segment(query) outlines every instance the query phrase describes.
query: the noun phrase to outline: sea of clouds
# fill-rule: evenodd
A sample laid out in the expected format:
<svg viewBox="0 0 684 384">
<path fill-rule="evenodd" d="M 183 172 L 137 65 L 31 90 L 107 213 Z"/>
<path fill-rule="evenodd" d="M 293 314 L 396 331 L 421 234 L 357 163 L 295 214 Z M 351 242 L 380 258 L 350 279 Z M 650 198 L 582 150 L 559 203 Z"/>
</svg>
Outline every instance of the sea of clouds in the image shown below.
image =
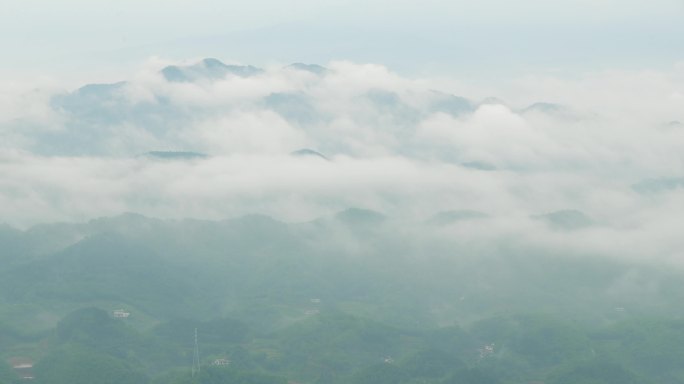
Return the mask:
<svg viewBox="0 0 684 384">
<path fill-rule="evenodd" d="M 214 60 L 173 63 L 154 58 L 121 82 L 70 87 L 50 78 L 10 84 L 0 91 L 0 221 L 22 229 L 40 223 L 84 220 L 130 212 L 170 219 L 194 218 L 215 220 L 255 213 L 266 214 L 285 221 L 306 221 L 351 207 L 375 210 L 407 225 L 428 220 L 439 212 L 471 210 L 483 213 L 488 218 L 450 225 L 448 233 L 475 238 L 507 237 L 554 247 L 572 247 L 593 252 L 675 259 L 684 256 L 684 107 L 684 65 L 657 71 L 603 71 L 568 77 L 544 75 L 502 80 L 498 86 L 472 84 L 460 78 L 406 78 L 380 65 L 333 61 L 324 67 L 301 65 L 264 67 L 227 66 Z M 159 157 L 154 151 L 192 152 L 195 156 Z M 316 152 L 292 153 L 306 148 Z"/>
</svg>

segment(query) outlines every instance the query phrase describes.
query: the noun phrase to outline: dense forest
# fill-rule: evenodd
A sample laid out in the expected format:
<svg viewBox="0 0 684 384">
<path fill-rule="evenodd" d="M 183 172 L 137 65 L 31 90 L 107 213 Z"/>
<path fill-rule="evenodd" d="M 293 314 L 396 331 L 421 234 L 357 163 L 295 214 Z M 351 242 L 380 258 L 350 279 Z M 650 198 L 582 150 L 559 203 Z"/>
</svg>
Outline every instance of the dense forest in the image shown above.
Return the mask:
<svg viewBox="0 0 684 384">
<path fill-rule="evenodd" d="M 396 225 L 393 219 L 372 211 L 353 209 L 306 223 L 284 223 L 265 216 L 249 216 L 226 221 L 160 220 L 131 214 L 84 223 L 39 225 L 26 230 L 0 227 L 0 325 L 0 384 L 14 384 L 29 376 L 39 384 L 116 384 L 249 383 L 391 384 L 400 383 L 470 384 L 525 383 L 570 384 L 684 383 L 684 325 L 684 275 L 678 268 L 653 266 L 608 255 L 565 253 L 524 245 L 513 239 L 479 243 L 452 235 L 450 229 L 488 218 L 472 212 L 445 212 L 419 223 Z M 199 354 L 200 366 L 192 366 L 195 352 Z"/>
</svg>

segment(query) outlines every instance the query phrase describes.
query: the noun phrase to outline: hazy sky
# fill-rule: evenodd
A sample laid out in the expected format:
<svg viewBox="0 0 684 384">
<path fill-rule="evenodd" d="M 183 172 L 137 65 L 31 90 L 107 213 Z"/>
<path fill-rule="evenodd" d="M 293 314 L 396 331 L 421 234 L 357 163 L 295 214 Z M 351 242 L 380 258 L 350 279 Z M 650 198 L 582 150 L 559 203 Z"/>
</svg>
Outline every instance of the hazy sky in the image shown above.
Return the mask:
<svg viewBox="0 0 684 384">
<path fill-rule="evenodd" d="M 77 0 L 5 0 L 0 13 L 0 41 L 3 72 L 50 72 L 71 73 L 95 68 L 110 69 L 136 64 L 150 56 L 178 59 L 208 56 L 260 65 L 299 61 L 324 63 L 333 60 L 382 63 L 402 73 L 429 73 L 481 75 L 552 71 L 575 71 L 610 68 L 640 68 L 669 66 L 684 58 L 684 3 L 680 0 L 567 0 L 545 1 L 540 0 L 416 1 L 379 0 L 289 1 L 260 0 L 235 2 L 214 0 L 129 0 L 107 1 Z"/>
</svg>

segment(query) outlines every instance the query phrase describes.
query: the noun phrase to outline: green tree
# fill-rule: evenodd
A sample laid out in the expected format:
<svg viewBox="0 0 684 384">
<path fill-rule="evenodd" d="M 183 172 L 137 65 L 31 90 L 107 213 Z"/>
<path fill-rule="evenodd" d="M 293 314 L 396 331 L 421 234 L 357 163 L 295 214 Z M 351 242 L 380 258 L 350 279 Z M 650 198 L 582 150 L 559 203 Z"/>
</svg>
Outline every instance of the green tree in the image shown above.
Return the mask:
<svg viewBox="0 0 684 384">
<path fill-rule="evenodd" d="M 425 349 L 413 354 L 402 362 L 401 366 L 408 376 L 415 378 L 439 378 L 443 377 L 449 373 L 466 366 L 461 360 L 439 349 Z"/>
<path fill-rule="evenodd" d="M 123 360 L 87 348 L 76 346 L 68 346 L 57 349 L 39 361 L 35 366 L 36 381 L 39 383 L 52 384 L 147 384 L 148 378 L 137 368 L 132 366 Z"/>
<path fill-rule="evenodd" d="M 497 384 L 501 382 L 495 377 L 481 370 L 472 368 L 464 368 L 457 371 L 451 376 L 447 379 L 442 382 L 442 384 Z"/>
<path fill-rule="evenodd" d="M 393 364 L 379 363 L 365 368 L 353 375 L 349 383 L 358 384 L 397 384 L 408 380 L 409 376 L 399 367 Z"/>
<path fill-rule="evenodd" d="M 0 383 L 3 384 L 7 384 L 14 383 L 18 378 L 12 368 L 7 364 L 4 361 L 0 361 Z"/>
<path fill-rule="evenodd" d="M 573 364 L 560 368 L 549 376 L 548 384 L 644 384 L 645 381 L 621 365 L 613 362 L 605 361 L 587 361 Z"/>
</svg>

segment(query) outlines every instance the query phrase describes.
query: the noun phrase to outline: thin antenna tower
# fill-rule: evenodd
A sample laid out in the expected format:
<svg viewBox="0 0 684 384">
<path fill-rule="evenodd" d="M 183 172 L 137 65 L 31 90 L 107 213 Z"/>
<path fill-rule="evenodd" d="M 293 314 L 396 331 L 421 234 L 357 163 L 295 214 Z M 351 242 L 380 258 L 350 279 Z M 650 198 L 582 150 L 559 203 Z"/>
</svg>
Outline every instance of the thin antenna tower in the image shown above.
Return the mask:
<svg viewBox="0 0 684 384">
<path fill-rule="evenodd" d="M 195 328 L 194 341 L 194 353 L 193 358 L 192 373 L 192 377 L 193 377 L 197 374 L 199 374 L 201 369 L 199 352 L 198 341 L 197 328 Z"/>
</svg>

